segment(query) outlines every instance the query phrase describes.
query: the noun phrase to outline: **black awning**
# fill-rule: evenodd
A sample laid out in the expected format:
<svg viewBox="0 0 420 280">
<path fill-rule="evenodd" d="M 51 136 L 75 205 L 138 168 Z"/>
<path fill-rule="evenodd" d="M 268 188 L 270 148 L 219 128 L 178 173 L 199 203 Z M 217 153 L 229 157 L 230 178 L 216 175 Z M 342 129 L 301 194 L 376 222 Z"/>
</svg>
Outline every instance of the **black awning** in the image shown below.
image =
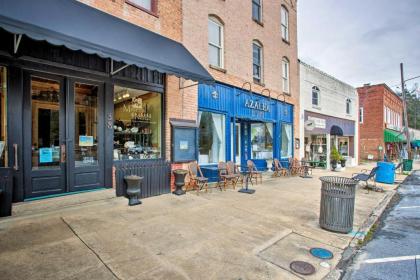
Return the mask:
<svg viewBox="0 0 420 280">
<path fill-rule="evenodd" d="M 341 127 L 334 125 L 331 127 L 330 134 L 330 135 L 343 136 L 343 131 Z"/>
<path fill-rule="evenodd" d="M 35 40 L 44 40 L 55 45 L 63 45 L 72 50 L 80 50 L 90 54 L 96 54 L 102 57 L 154 70 L 205 83 L 211 83 L 215 81 L 207 71 L 182 44 L 98 10 L 74 0 L 44 0 L 40 1 L 28 0 L 0 0 L 0 26 L 9 32 L 17 34 L 24 34 Z"/>
</svg>

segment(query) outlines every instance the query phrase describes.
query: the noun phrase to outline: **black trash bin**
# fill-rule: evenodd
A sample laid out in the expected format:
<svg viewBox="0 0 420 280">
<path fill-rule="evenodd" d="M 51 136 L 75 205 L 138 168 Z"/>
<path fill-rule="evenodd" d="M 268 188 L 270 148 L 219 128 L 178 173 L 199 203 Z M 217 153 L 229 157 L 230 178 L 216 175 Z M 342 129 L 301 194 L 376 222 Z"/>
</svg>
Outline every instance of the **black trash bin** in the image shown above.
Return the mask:
<svg viewBox="0 0 420 280">
<path fill-rule="evenodd" d="M 348 233 L 352 231 L 353 227 L 355 196 L 356 187 L 358 182 L 350 178 L 331 176 L 325 176 L 320 178 L 322 183 L 320 213 L 319 222 L 321 227 L 327 230 L 342 233 Z"/>
</svg>

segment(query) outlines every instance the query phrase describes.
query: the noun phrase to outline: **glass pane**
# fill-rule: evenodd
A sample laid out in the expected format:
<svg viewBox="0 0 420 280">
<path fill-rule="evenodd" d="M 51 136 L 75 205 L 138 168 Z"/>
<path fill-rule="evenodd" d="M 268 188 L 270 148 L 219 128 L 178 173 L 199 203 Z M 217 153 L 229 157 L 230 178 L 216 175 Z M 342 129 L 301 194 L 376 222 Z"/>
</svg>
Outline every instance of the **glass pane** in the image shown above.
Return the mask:
<svg viewBox="0 0 420 280">
<path fill-rule="evenodd" d="M 209 20 L 209 27 L 208 25 L 209 31 L 209 43 L 211 43 L 215 45 L 220 47 L 221 45 L 221 36 L 220 27 L 218 24 L 211 20 Z"/>
<path fill-rule="evenodd" d="M 32 169 L 55 168 L 59 168 L 60 160 L 60 144 L 59 131 L 60 123 L 59 119 L 60 101 L 60 83 L 57 81 L 36 77 L 31 77 L 32 117 Z"/>
<path fill-rule="evenodd" d="M 256 0 L 254 2 L 253 0 L 252 9 L 252 15 L 253 19 L 258 20 L 256 21 L 261 21 L 261 8 L 259 3 L 261 2 Z"/>
<path fill-rule="evenodd" d="M 116 86 L 114 86 L 114 150 L 113 154 L 115 160 L 150 159 L 160 158 L 162 156 L 161 151 L 162 127 L 161 94 L 147 91 Z"/>
<path fill-rule="evenodd" d="M 210 45 L 209 46 L 209 64 L 211 65 L 220 67 L 220 49 L 217 48 L 217 47 Z"/>
<path fill-rule="evenodd" d="M 132 2 L 134 4 L 144 8 L 150 11 L 152 10 L 151 3 L 152 5 L 152 0 L 129 0 L 129 2 Z"/>
<path fill-rule="evenodd" d="M 261 64 L 261 49 L 258 45 L 254 44 L 253 45 L 253 63 L 259 65 Z"/>
<path fill-rule="evenodd" d="M 292 143 L 293 145 L 292 136 L 292 126 L 289 124 L 284 124 L 282 125 L 281 144 L 281 156 L 284 157 L 291 157 L 292 155 Z"/>
<path fill-rule="evenodd" d="M 6 67 L 0 67 L 0 166 L 3 167 L 7 166 L 8 159 L 7 148 L 6 149 L 7 143 L 7 71 Z"/>
<path fill-rule="evenodd" d="M 75 130 L 74 149 L 75 167 L 90 166 L 98 165 L 98 147 L 97 143 L 98 109 L 98 86 L 79 83 L 75 83 L 74 96 L 75 94 Z"/>
<path fill-rule="evenodd" d="M 251 141 L 252 147 L 251 145 L 252 157 L 254 159 L 273 159 L 273 123 L 251 123 Z"/>
<path fill-rule="evenodd" d="M 204 164 L 211 163 L 217 163 L 220 161 L 225 161 L 225 149 L 226 151 L 225 142 L 225 116 L 221 114 L 216 114 L 208 112 L 199 112 L 199 162 Z"/>
</svg>

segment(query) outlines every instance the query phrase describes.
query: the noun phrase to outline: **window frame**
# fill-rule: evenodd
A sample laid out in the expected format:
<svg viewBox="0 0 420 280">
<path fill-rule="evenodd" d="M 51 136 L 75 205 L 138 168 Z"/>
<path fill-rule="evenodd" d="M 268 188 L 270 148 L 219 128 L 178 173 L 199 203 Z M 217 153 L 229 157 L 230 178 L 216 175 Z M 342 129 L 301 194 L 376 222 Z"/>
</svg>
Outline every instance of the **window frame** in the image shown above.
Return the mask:
<svg viewBox="0 0 420 280">
<path fill-rule="evenodd" d="M 364 107 L 359 107 L 359 123 L 362 124 L 364 123 Z"/>
<path fill-rule="evenodd" d="M 281 34 L 282 40 L 283 40 L 288 43 L 290 42 L 289 31 L 289 12 L 287 8 L 283 5 L 281 5 L 280 20 Z M 283 11 L 286 16 L 285 22 L 283 22 L 284 18 L 283 15 Z M 283 34 L 283 30 L 285 30 L 285 34 Z"/>
<path fill-rule="evenodd" d="M 209 65 L 217 68 L 224 69 L 224 25 L 222 21 L 216 17 L 211 15 L 208 18 L 208 25 L 211 22 L 219 27 L 220 46 L 217 45 L 211 42 L 210 43 L 209 29 L 208 32 L 208 52 Z M 219 61 L 218 61 L 220 65 L 215 65 L 211 64 L 209 57 L 210 55 L 210 46 L 217 48 L 219 52 Z"/>
<path fill-rule="evenodd" d="M 311 90 L 311 98 L 312 106 L 319 107 L 320 107 L 320 90 L 317 86 L 313 86 Z M 317 95 L 316 98 L 317 102 L 318 103 L 314 104 L 314 93 L 318 94 Z"/>
<path fill-rule="evenodd" d="M 290 95 L 290 61 L 287 57 L 283 57 L 282 60 L 282 91 L 286 94 Z M 287 88 L 284 87 L 287 85 Z M 284 67 L 287 66 L 286 68 Z"/>
<path fill-rule="evenodd" d="M 346 113 L 347 115 L 351 115 L 352 114 L 352 110 L 351 106 L 352 102 L 350 98 L 347 98 L 346 101 Z"/>
<path fill-rule="evenodd" d="M 263 82 L 263 64 L 264 66 L 263 57 L 263 46 L 259 41 L 255 40 L 253 40 L 252 45 L 252 71 L 253 81 L 256 83 L 262 84 Z M 254 60 L 254 46 L 258 47 L 260 51 L 259 54 L 259 64 L 256 64 Z M 254 75 L 254 66 L 260 67 L 259 68 L 259 70 L 260 76 L 258 77 Z"/>
<path fill-rule="evenodd" d="M 228 150 L 226 145 L 227 141 L 227 136 L 229 133 L 227 130 L 227 123 L 226 121 L 228 117 L 227 114 L 224 113 L 211 110 L 200 109 L 197 113 L 198 128 L 197 131 L 197 143 L 198 157 L 197 162 L 201 165 L 205 166 L 206 165 L 214 165 L 221 161 L 226 161 L 228 154 Z M 224 155 L 224 159 L 220 159 L 219 158 L 217 162 L 212 162 L 208 161 L 207 163 L 200 161 L 200 129 L 201 117 L 203 113 L 208 113 L 212 115 L 214 115 L 213 114 L 222 116 L 223 120 L 222 121 L 222 127 L 221 131 L 223 135 L 221 138 L 222 142 L 220 146 L 223 151 L 222 154 Z"/>
<path fill-rule="evenodd" d="M 263 0 L 251 0 L 252 6 L 252 19 L 256 22 L 261 24 L 263 21 Z M 257 6 L 259 10 L 258 17 L 260 18 L 255 18 L 254 15 L 254 6 Z"/>
<path fill-rule="evenodd" d="M 125 4 L 126 3 L 136 8 L 152 15 L 156 17 L 158 17 L 158 0 L 150 0 L 151 4 L 151 8 L 150 10 L 136 3 L 135 4 L 135 0 L 125 0 Z"/>
</svg>

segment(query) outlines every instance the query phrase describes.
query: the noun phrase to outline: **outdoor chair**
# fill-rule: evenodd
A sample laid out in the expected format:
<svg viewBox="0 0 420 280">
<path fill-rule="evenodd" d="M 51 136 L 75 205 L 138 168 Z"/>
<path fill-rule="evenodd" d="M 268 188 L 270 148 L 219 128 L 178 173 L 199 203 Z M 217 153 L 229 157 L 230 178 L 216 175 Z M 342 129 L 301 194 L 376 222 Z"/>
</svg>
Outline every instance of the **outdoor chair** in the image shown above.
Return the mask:
<svg viewBox="0 0 420 280">
<path fill-rule="evenodd" d="M 257 169 L 254 162 L 252 160 L 248 160 L 247 162 L 247 166 L 249 173 L 251 184 L 253 179 L 254 181 L 255 179 L 255 183 L 258 184 L 258 178 L 260 178 L 260 182 L 262 183 L 262 174 L 263 172 L 257 170 Z"/>
<path fill-rule="evenodd" d="M 244 177 L 240 172 L 237 165 L 232 161 L 228 161 L 226 164 L 227 166 L 228 174 L 235 175 L 236 179 L 237 178 L 235 186 L 236 184 L 237 186 L 238 181 L 239 183 L 240 181 L 242 186 L 244 182 Z"/>
<path fill-rule="evenodd" d="M 398 171 L 400 175 L 402 172 L 402 170 L 403 162 L 400 162 L 400 164 L 399 162 L 395 168 L 395 172 L 397 172 Z"/>
<path fill-rule="evenodd" d="M 191 186 L 193 190 L 195 189 L 197 190 L 197 194 L 199 194 L 199 191 L 205 188 L 206 192 L 208 191 L 208 178 L 204 177 L 202 173 L 201 169 L 198 163 L 197 162 L 193 162 L 189 164 L 189 170 L 190 184 L 189 182 L 190 188 Z"/>
<path fill-rule="evenodd" d="M 300 175 L 304 177 L 307 176 L 312 175 L 312 172 L 313 168 L 310 164 L 309 162 L 304 159 L 302 159 L 301 162 L 301 168 Z"/>
<path fill-rule="evenodd" d="M 379 191 L 383 191 L 383 189 L 377 187 L 376 184 L 376 180 L 375 180 L 377 169 L 378 171 L 378 167 L 375 167 L 370 171 L 366 169 L 361 170 L 361 173 L 356 173 L 352 174 L 352 179 L 356 180 L 356 181 L 360 182 L 362 181 L 366 183 L 365 189 L 369 190 Z M 369 180 L 373 180 L 374 184 L 373 188 L 369 186 Z"/>
<path fill-rule="evenodd" d="M 285 176 L 289 176 L 290 174 L 290 169 L 286 168 L 283 167 L 280 161 L 276 158 L 273 159 L 274 166 L 274 170 L 273 175 L 274 177 Z"/>
<path fill-rule="evenodd" d="M 299 161 L 300 160 L 298 160 L 294 158 L 290 158 L 289 163 L 290 168 L 290 172 L 292 176 L 299 175 L 301 175 L 303 171 L 303 169 Z"/>
<path fill-rule="evenodd" d="M 226 190 L 226 186 L 230 185 L 235 189 L 239 176 L 236 175 L 229 171 L 228 165 L 224 162 L 219 162 L 218 165 L 218 169 L 219 177 L 218 186 L 222 191 L 222 186 L 223 184 L 223 189 Z"/>
</svg>

